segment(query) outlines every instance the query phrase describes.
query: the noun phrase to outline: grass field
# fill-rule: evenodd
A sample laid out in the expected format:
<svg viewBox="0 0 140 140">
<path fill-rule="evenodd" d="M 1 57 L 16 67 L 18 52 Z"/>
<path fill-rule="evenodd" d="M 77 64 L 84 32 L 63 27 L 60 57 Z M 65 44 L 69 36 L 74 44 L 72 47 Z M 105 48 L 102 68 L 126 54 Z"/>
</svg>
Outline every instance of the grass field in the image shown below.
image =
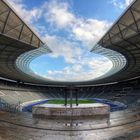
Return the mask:
<svg viewBox="0 0 140 140">
<path fill-rule="evenodd" d="M 63 100 L 50 100 L 46 103 L 51 104 L 64 104 L 66 102 Z M 81 104 L 87 104 L 94 103 L 96 102 L 92 100 L 88 100 L 84 99 L 86 100 L 78 100 L 78 103 Z M 76 101 L 74 100 L 71 102 L 74 104 L 76 104 Z M 68 99 L 67 104 L 70 104 L 70 100 L 69 101 Z"/>
</svg>

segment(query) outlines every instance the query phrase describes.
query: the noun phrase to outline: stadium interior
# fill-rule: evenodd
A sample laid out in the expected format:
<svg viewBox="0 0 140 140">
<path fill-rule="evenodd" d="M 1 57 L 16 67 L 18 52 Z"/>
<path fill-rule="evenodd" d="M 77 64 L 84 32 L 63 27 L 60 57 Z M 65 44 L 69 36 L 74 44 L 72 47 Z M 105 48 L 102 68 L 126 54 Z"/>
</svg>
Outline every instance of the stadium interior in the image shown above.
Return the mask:
<svg viewBox="0 0 140 140">
<path fill-rule="evenodd" d="M 140 140 L 140 61 L 140 0 L 135 0 L 109 30 L 100 40 L 97 45 L 90 51 L 104 55 L 112 61 L 113 65 L 112 69 L 104 75 L 94 80 L 75 82 L 63 82 L 53 81 L 41 77 L 32 72 L 29 67 L 30 62 L 35 58 L 45 53 L 51 53 L 51 45 L 49 48 L 22 19 L 9 4 L 6 0 L 0 0 L 0 140 L 53 140 L 57 138 L 61 140 L 102 140 L 106 139 L 107 140 L 111 139 L 118 140 L 122 139 L 129 140 Z M 80 106 L 80 100 L 93 100 L 93 102 L 105 104 L 109 105 L 110 109 L 109 121 L 105 121 L 104 118 L 96 117 L 91 119 L 75 120 L 71 119 L 67 120 L 45 119 L 34 118 L 32 115 L 32 108 L 37 105 L 45 104 L 50 100 L 64 100 L 64 107 L 68 108 L 73 107 L 72 100 L 76 100 L 76 106 Z M 68 100 L 70 100 L 70 105 L 69 107 Z"/>
</svg>

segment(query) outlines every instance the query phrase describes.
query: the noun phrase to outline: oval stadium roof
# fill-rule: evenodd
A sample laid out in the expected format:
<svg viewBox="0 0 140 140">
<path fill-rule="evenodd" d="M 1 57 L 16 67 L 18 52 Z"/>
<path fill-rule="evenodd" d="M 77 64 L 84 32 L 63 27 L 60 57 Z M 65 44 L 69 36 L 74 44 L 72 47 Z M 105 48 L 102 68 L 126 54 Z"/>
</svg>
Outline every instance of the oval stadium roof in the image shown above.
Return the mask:
<svg viewBox="0 0 140 140">
<path fill-rule="evenodd" d="M 139 41 L 140 36 L 139 32 L 140 30 L 140 1 L 136 0 L 124 13 L 103 37 L 97 44 L 97 45 L 93 47 L 92 52 L 99 53 L 107 57 L 112 61 L 113 65 L 112 69 L 106 74 L 94 80 L 83 82 L 57 82 L 44 79 L 32 73 L 29 67 L 31 60 L 42 54 L 51 52 L 51 51 L 34 32 L 16 13 L 10 6 L 8 3 L 3 0 L 0 0 L 0 77 L 1 77 L 18 81 L 22 81 L 27 83 L 40 84 L 82 84 L 103 84 L 107 83 L 118 82 L 134 78 L 140 76 L 140 39 Z"/>
</svg>

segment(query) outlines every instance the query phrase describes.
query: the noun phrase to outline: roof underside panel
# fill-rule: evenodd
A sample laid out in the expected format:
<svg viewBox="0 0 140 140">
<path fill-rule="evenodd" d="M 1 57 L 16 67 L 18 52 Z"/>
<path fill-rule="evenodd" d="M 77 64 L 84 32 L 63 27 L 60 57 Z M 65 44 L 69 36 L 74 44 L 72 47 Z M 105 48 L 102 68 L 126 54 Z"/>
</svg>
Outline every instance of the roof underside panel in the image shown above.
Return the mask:
<svg viewBox="0 0 140 140">
<path fill-rule="evenodd" d="M 14 10 L 11 9 L 4 0 L 0 0 L 0 33 L 4 35 L 15 39 L 28 44 L 33 46 L 34 47 L 38 48 L 39 47 L 42 45 L 43 45 L 43 43 L 39 38 L 22 20 L 14 11 Z"/>
<path fill-rule="evenodd" d="M 97 44 L 97 45 L 101 46 L 105 48 L 111 49 L 119 52 L 125 56 L 128 62 L 127 67 L 117 74 L 116 74 L 109 78 L 104 79 L 106 83 L 107 82 L 115 82 L 129 79 L 140 76 L 140 0 L 135 0 L 134 2 L 124 13 L 115 23 L 110 29 Z M 97 82 L 101 82 L 103 81 L 99 81 Z M 94 46 L 93 49 L 94 51 Z"/>
<path fill-rule="evenodd" d="M 121 17 L 112 27 L 99 42 L 98 44 L 104 47 L 107 47 L 112 44 L 118 44 L 120 42 L 127 40 L 136 35 L 139 34 L 140 28 L 140 1 L 138 0 L 136 1 L 135 1 L 133 5 L 124 13 Z"/>
<path fill-rule="evenodd" d="M 0 77 L 1 77 L 18 81 L 22 81 L 32 83 L 34 82 L 41 83 L 41 81 L 29 75 L 27 75 L 19 70 L 15 64 L 18 57 L 22 54 L 31 50 L 35 50 L 41 48 L 44 44 L 34 32 L 29 27 L 16 13 L 6 1 L 7 0 L 0 0 Z"/>
</svg>

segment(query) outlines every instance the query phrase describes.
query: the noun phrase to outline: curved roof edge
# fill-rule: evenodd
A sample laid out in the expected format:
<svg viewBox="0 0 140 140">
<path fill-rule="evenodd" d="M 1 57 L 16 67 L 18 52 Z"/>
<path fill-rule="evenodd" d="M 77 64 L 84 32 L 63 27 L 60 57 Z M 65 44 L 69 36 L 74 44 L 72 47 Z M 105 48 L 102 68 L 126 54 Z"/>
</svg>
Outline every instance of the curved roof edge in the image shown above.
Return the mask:
<svg viewBox="0 0 140 140">
<path fill-rule="evenodd" d="M 126 66 L 127 62 L 125 57 L 119 53 L 115 51 L 103 48 L 99 46 L 97 47 L 96 48 L 94 52 L 97 54 L 103 55 L 105 57 L 109 59 L 112 63 L 112 68 L 107 72 L 101 76 L 90 80 L 84 81 L 76 81 L 68 82 L 70 81 L 65 82 L 61 81 L 56 81 L 45 78 L 40 76 L 32 71 L 30 67 L 30 64 L 32 60 L 43 54 L 46 54 L 47 50 L 47 48 L 45 45 L 39 48 L 25 53 L 21 55 L 17 58 L 16 63 L 17 69 L 18 69 L 22 72 L 23 72 L 29 76 L 31 76 L 37 79 L 42 80 L 42 82 L 47 83 L 54 84 L 58 83 L 56 84 L 82 84 L 88 82 L 94 82 L 94 81 L 103 79 L 112 75 L 118 72 L 124 68 Z"/>
</svg>

